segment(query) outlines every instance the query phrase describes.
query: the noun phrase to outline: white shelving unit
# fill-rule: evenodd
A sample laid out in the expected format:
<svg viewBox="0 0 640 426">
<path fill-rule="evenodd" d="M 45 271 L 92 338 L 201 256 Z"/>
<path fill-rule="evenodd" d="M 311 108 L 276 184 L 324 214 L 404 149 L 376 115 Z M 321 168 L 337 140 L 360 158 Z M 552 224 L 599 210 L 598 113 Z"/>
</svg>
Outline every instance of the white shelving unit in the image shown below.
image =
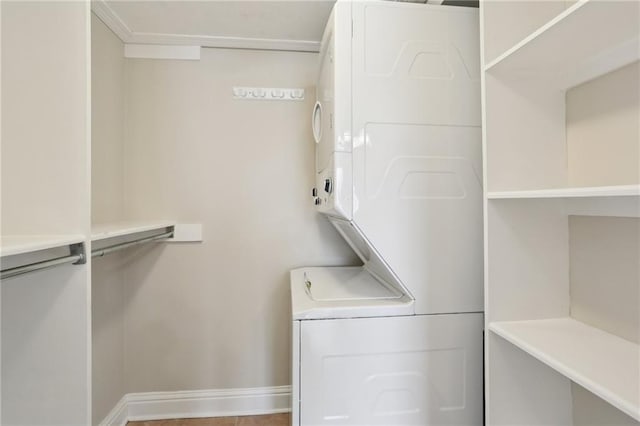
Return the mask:
<svg viewBox="0 0 640 426">
<path fill-rule="evenodd" d="M 0 236 L 0 257 L 27 254 L 38 251 L 67 246 L 74 244 L 83 243 L 86 238 L 82 235 L 64 235 L 42 236 L 20 235 Z"/>
<path fill-rule="evenodd" d="M 640 374 L 638 360 L 640 356 L 640 346 L 622 338 L 570 318 L 544 320 L 495 322 L 490 324 L 489 330 L 496 334 L 598 396 L 635 419 L 640 421 L 640 389 L 637 381 L 630 379 Z"/>
<path fill-rule="evenodd" d="M 640 85 L 640 2 L 585 0 L 574 2 L 481 2 L 482 41 L 484 70 L 483 81 L 485 222 L 486 402 L 487 425 L 534 424 L 563 425 L 580 423 L 584 419 L 597 418 L 598 424 L 640 425 L 640 252 Z M 520 27 L 529 29 L 529 34 L 518 33 Z"/>
</svg>

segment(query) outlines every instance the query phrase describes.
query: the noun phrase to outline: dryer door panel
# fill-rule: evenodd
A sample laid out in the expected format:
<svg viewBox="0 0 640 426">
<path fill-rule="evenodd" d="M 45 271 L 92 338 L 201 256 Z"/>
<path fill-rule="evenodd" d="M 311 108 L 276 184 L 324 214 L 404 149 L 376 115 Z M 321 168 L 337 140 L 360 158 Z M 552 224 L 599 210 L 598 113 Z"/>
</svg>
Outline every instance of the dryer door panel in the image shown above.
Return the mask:
<svg viewBox="0 0 640 426">
<path fill-rule="evenodd" d="M 300 419 L 302 425 L 396 425 L 482 425 L 483 419 L 482 402 L 482 314 L 454 314 L 445 315 L 305 321 L 301 321 L 300 360 Z"/>
</svg>

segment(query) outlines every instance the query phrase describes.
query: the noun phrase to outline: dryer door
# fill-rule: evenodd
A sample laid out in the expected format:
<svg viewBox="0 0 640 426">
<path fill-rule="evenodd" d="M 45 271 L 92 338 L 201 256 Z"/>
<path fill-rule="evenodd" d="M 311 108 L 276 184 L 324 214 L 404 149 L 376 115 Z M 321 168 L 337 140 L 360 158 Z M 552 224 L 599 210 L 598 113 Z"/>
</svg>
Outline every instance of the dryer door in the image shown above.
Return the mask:
<svg viewBox="0 0 640 426">
<path fill-rule="evenodd" d="M 351 2 L 337 2 L 326 26 L 321 45 L 320 58 L 316 83 L 316 102 L 312 115 L 312 124 L 316 148 L 316 171 L 320 170 L 328 164 L 330 156 L 335 152 L 351 152 Z"/>
<path fill-rule="evenodd" d="M 327 23 L 321 44 L 320 58 L 316 86 L 316 103 L 312 112 L 312 127 L 315 143 L 315 162 L 316 182 L 313 201 L 320 212 L 350 220 L 352 216 L 353 202 L 353 191 L 351 165 L 352 138 L 351 133 L 351 20 L 352 2 L 337 2 Z"/>
</svg>

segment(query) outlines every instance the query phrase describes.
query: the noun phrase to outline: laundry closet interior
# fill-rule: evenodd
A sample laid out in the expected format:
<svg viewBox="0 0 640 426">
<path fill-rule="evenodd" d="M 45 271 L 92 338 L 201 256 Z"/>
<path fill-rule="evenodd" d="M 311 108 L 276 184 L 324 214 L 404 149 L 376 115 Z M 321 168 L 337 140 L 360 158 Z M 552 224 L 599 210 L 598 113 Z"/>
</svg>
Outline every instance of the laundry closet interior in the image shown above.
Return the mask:
<svg viewBox="0 0 640 426">
<path fill-rule="evenodd" d="M 293 425 L 415 424 L 469 408 L 475 425 L 640 425 L 640 1 L 560 1 L 337 1 L 348 13 L 339 15 L 333 1 L 1 1 L 1 158 L 0 425 L 125 425 L 126 421 L 293 412 Z M 361 222 L 392 230 L 416 219 L 405 209 L 386 226 L 370 220 L 389 181 L 397 178 L 402 203 L 445 203 L 451 210 L 468 201 L 465 226 L 443 226 L 438 240 L 446 257 L 433 266 L 467 281 L 447 291 L 472 301 L 460 309 L 453 301 L 444 311 L 433 301 L 442 294 L 407 284 L 394 256 L 405 252 L 385 252 Z M 376 401 L 365 420 L 329 386 L 351 390 L 341 382 L 327 382 L 331 363 L 355 358 L 339 351 L 344 330 L 363 319 L 384 321 L 391 337 L 424 333 L 425 343 L 439 335 L 443 346 L 407 346 L 406 352 L 422 354 L 430 361 L 447 348 L 461 358 L 464 372 L 446 370 L 428 387 L 422 371 L 393 360 L 393 370 L 368 375 L 366 361 L 353 363 L 368 380 L 404 376 L 375 395 L 362 391 L 348 401 Z M 417 142 L 391 159 L 392 148 L 372 151 L 394 120 L 406 126 L 398 138 L 425 134 L 439 138 L 450 125 L 463 129 L 441 139 L 469 143 L 463 155 L 443 145 L 433 152 L 417 153 Z M 311 290 L 332 267 L 359 267 L 362 301 L 369 297 L 370 282 L 384 289 L 364 302 L 346 300 L 353 295 L 336 283 L 343 300 L 316 303 Z M 363 176 L 380 180 L 379 191 L 357 192 L 358 182 L 345 181 L 339 161 L 368 149 L 365 156 L 387 155 L 385 169 L 363 168 Z M 456 325 L 393 328 L 407 320 L 440 318 L 444 315 L 472 314 L 474 324 L 458 334 L 473 343 L 455 341 Z M 459 33 L 445 31 L 437 41 L 419 24 L 431 11 L 451 25 L 469 25 Z M 338 62 L 349 45 L 349 69 L 319 80 L 327 57 Z M 347 122 L 327 105 L 333 101 L 353 104 L 344 135 L 326 133 Z M 351 185 L 345 218 L 330 198 Z M 332 149 L 331 166 L 320 171 L 315 150 Z M 368 26 L 379 25 L 366 54 L 358 50 Z M 362 349 L 362 359 L 390 356 L 394 348 Z M 303 329 L 320 330 L 327 323 L 329 332 L 316 342 Z M 426 394 L 434 401 L 454 401 L 438 407 L 411 398 Z M 319 354 L 313 374 L 304 350 Z M 403 160 L 410 165 L 400 178 L 392 172 Z M 385 78 L 398 80 L 378 91 L 374 83 Z M 443 390 L 435 385 L 442 378 L 455 383 Z M 336 139 L 322 146 L 319 132 Z M 405 117 L 384 117 L 386 107 Z M 402 267 L 420 269 L 417 258 Z M 338 91 L 349 80 L 349 95 Z M 412 93 L 405 106 L 401 93 Z"/>
</svg>

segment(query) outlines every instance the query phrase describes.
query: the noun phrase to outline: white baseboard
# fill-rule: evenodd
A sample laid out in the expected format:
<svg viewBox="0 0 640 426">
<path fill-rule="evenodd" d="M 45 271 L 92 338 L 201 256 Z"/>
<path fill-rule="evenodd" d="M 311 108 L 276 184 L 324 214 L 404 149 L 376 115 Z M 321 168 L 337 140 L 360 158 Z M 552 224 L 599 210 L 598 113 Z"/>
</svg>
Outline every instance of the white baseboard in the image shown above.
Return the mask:
<svg viewBox="0 0 640 426">
<path fill-rule="evenodd" d="M 291 386 L 286 386 L 272 387 L 216 390 L 208 390 L 165 392 L 133 393 L 124 396 L 99 425 L 104 426 L 125 426 L 127 421 L 184 418 L 213 417 L 245 415 L 257 415 L 286 412 L 290 412 Z"/>
<path fill-rule="evenodd" d="M 124 395 L 107 415 L 99 424 L 99 426 L 125 426 L 128 420 L 127 409 L 127 395 Z"/>
</svg>

